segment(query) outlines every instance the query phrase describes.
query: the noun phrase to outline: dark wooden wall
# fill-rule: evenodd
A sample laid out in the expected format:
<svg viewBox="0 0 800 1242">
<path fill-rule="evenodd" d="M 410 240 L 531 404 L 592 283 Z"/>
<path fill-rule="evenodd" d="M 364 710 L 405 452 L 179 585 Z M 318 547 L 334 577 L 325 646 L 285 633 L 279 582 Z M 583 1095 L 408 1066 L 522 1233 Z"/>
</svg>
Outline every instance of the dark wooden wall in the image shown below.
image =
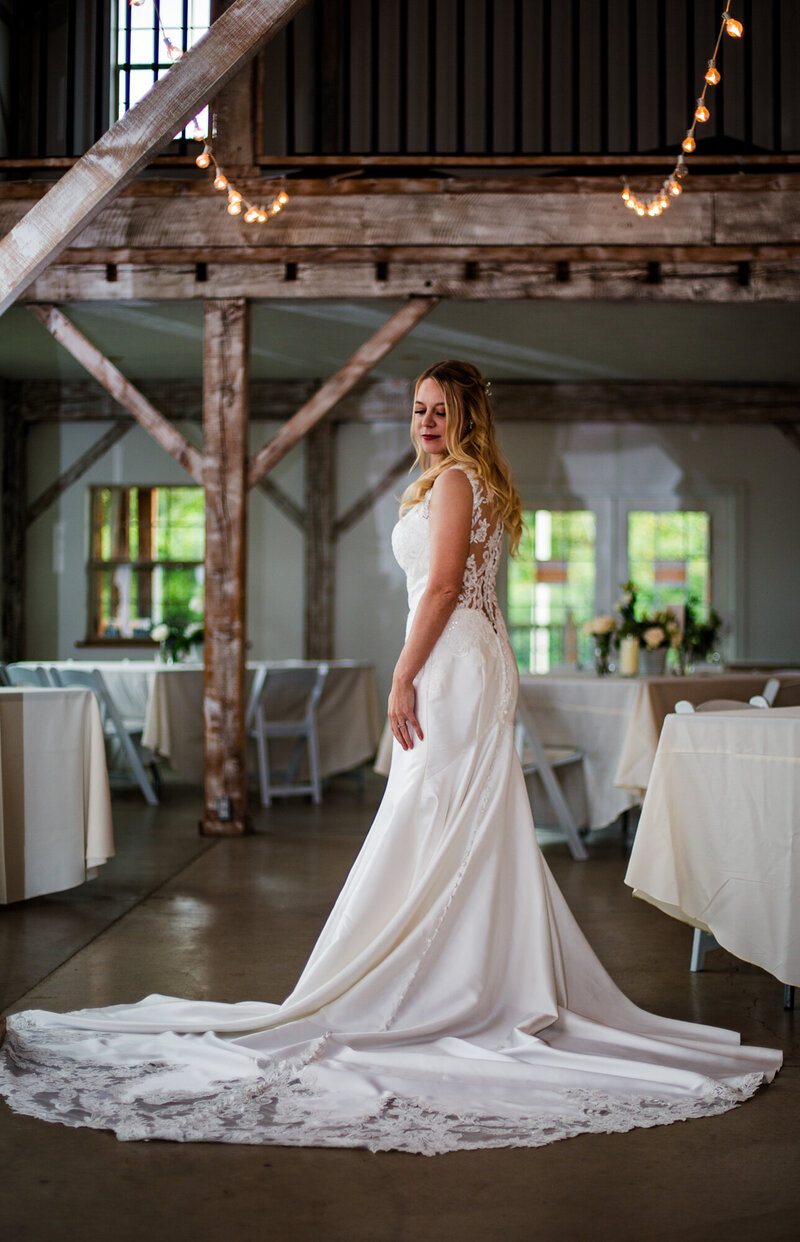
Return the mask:
<svg viewBox="0 0 800 1242">
<path fill-rule="evenodd" d="M 259 78 L 259 156 L 322 155 L 638 155 L 674 150 L 682 137 L 719 24 L 722 0 L 313 0 L 264 51 Z M 111 115 L 111 35 L 113 0 L 14 0 L 10 155 L 18 158 L 80 155 L 108 126 Z M 800 2 L 796 0 L 734 0 L 733 11 L 745 22 L 746 38 L 723 41 L 723 87 L 713 93 L 712 119 L 700 132 L 699 154 L 800 153 Z"/>
<path fill-rule="evenodd" d="M 720 24 L 721 0 L 313 0 L 264 52 L 263 154 L 424 154 L 428 155 L 641 154 L 673 149 L 683 137 Z M 711 120 L 702 130 L 699 153 L 796 152 L 800 149 L 800 9 L 797 0 L 735 0 L 733 10 L 746 25 L 745 40 L 723 40 L 723 88 L 715 93 Z"/>
</svg>

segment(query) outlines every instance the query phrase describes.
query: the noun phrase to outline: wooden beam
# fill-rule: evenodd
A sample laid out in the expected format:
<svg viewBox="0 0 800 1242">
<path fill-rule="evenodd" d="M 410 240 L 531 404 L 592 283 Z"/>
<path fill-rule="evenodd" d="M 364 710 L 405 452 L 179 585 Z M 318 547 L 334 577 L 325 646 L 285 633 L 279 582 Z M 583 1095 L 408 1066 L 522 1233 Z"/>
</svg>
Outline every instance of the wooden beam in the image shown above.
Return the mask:
<svg viewBox="0 0 800 1242">
<path fill-rule="evenodd" d="M 675 424 L 750 425 L 800 422 L 800 384 L 759 384 L 675 382 L 574 383 L 494 380 L 493 401 L 497 420 L 540 423 L 611 422 Z M 19 383 L 20 414 L 26 423 L 130 421 L 130 416 L 91 381 L 26 380 Z M 411 378 L 360 381 L 328 414 L 333 422 L 405 422 L 411 395 Z M 250 383 L 250 421 L 274 422 L 288 419 L 319 385 L 312 382 L 268 380 Z M 162 381 L 140 387 L 155 398 L 159 394 L 178 422 L 196 420 L 203 401 L 200 384 Z"/>
<path fill-rule="evenodd" d="M 203 412 L 204 416 L 206 526 L 205 579 L 204 767 L 204 811 L 200 831 L 206 835 L 232 835 L 247 832 L 245 716 L 246 558 L 247 487 L 246 482 L 248 417 L 249 307 L 241 300 L 209 301 L 205 307 Z"/>
<path fill-rule="evenodd" d="M 307 520 L 306 511 L 302 508 L 285 492 L 273 481 L 266 477 L 262 477 L 256 485 L 291 522 L 304 533 L 307 528 Z"/>
<path fill-rule="evenodd" d="M 202 282 L 198 282 L 196 264 L 119 268 L 116 282 L 107 282 L 105 266 L 52 267 L 30 287 L 32 301 L 202 301 L 209 297 L 241 296 L 251 300 L 366 299 L 397 300 L 434 297 L 465 301 L 535 300 L 586 301 L 715 302 L 719 303 L 796 302 L 800 296 L 800 261 L 753 264 L 749 286 L 740 285 L 739 263 L 662 264 L 660 285 L 648 283 L 648 262 L 570 264 L 570 281 L 558 280 L 559 262 L 479 263 L 468 277 L 466 263 L 443 260 L 434 264 L 390 262 L 384 277 L 379 279 L 376 262 L 328 264 L 324 259 L 316 263 L 294 264 L 291 280 L 287 280 L 287 263 L 208 263 Z"/>
<path fill-rule="evenodd" d="M 203 456 L 121 373 L 75 326 L 62 312 L 52 305 L 34 305 L 29 308 L 34 316 L 143 428 L 167 452 L 201 484 L 203 480 Z"/>
<path fill-rule="evenodd" d="M 252 60 L 241 68 L 212 101 L 212 108 L 215 124 L 214 151 L 221 165 L 225 168 L 251 166 L 255 164 L 256 147 L 255 138 L 255 66 Z M 232 0 L 212 0 L 211 11 L 212 22 L 216 22 L 232 5 Z"/>
<path fill-rule="evenodd" d="M 413 299 L 402 306 L 314 395 L 250 460 L 248 468 L 248 485 L 252 486 L 270 469 L 318 422 L 328 413 L 339 400 L 419 323 L 437 303 L 437 299 Z"/>
<path fill-rule="evenodd" d="M 416 451 L 412 448 L 407 451 L 385 472 L 374 486 L 370 489 L 343 514 L 336 521 L 334 525 L 334 535 L 337 539 L 352 527 L 367 512 L 372 508 L 375 503 L 401 475 L 406 474 L 412 467 L 416 459 Z"/>
<path fill-rule="evenodd" d="M 800 422 L 795 423 L 782 423 L 776 424 L 777 429 L 800 451 Z"/>
<path fill-rule="evenodd" d="M 334 521 L 336 502 L 335 425 L 326 420 L 314 425 L 306 437 L 306 497 L 307 527 L 305 569 L 304 658 L 311 660 L 330 660 L 334 653 L 334 618 L 335 550 Z"/>
<path fill-rule="evenodd" d="M 92 445 L 64 472 L 31 503 L 27 510 L 26 523 L 29 526 L 44 512 L 73 484 L 115 444 L 131 429 L 134 424 L 117 422 L 113 425 Z"/>
<path fill-rule="evenodd" d="M 2 643 L 0 658 L 6 663 L 22 659 L 24 655 L 24 610 L 25 598 L 27 458 L 26 454 L 27 428 L 20 416 L 18 384 L 7 381 L 2 387 L 2 401 L 3 445 L 2 477 L 3 481 L 2 510 Z"/>
<path fill-rule="evenodd" d="M 179 61 L 63 177 L 0 245 L 0 315 L 48 264 L 117 196 L 124 185 L 217 93 L 302 6 L 305 0 L 235 0 L 231 7 Z"/>
</svg>

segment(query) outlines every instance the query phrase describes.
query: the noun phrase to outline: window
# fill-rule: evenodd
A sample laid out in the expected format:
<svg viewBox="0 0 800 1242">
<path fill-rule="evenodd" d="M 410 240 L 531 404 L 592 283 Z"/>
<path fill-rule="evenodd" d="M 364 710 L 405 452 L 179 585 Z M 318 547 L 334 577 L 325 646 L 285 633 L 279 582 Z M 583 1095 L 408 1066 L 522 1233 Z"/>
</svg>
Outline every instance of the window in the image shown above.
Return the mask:
<svg viewBox="0 0 800 1242">
<path fill-rule="evenodd" d="M 91 526 L 89 572 L 89 640 L 147 639 L 153 626 L 162 622 L 183 627 L 203 621 L 204 541 L 205 529 L 203 488 L 190 486 L 162 487 L 93 486 L 90 490 Z"/>
<path fill-rule="evenodd" d="M 510 637 L 521 671 L 546 672 L 553 666 L 591 659 L 591 640 L 580 633 L 580 624 L 594 615 L 596 570 L 595 560 L 596 526 L 595 513 L 586 510 L 566 511 L 543 509 L 523 512 L 524 532 L 518 556 L 510 560 L 508 570 L 508 609 Z"/>
<path fill-rule="evenodd" d="M 118 0 L 117 101 L 117 119 L 140 100 L 161 76 L 168 72 L 175 60 L 208 30 L 210 23 L 210 0 L 147 0 L 143 3 L 132 4 L 127 0 Z M 205 136 L 208 131 L 208 111 L 207 107 L 176 137 L 195 139 Z"/>
<path fill-rule="evenodd" d="M 711 526 L 710 513 L 703 511 L 657 511 L 633 510 L 628 512 L 628 526 L 627 539 L 629 576 L 637 585 L 640 611 L 650 615 L 670 605 L 683 604 L 691 597 L 699 604 L 701 615 L 706 616 L 711 603 Z"/>
</svg>

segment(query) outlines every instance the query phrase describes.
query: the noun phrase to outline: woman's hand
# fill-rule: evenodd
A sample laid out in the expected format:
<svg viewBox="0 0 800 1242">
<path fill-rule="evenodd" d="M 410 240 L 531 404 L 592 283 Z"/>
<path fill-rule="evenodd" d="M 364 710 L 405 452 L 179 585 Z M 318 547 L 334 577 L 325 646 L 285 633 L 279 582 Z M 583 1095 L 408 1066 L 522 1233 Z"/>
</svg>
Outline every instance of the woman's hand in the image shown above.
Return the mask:
<svg viewBox="0 0 800 1242">
<path fill-rule="evenodd" d="M 404 750 L 413 749 L 413 733 L 416 732 L 420 740 L 424 737 L 416 715 L 416 696 L 413 680 L 396 673 L 393 681 L 388 703 L 388 715 L 392 733 Z"/>
</svg>

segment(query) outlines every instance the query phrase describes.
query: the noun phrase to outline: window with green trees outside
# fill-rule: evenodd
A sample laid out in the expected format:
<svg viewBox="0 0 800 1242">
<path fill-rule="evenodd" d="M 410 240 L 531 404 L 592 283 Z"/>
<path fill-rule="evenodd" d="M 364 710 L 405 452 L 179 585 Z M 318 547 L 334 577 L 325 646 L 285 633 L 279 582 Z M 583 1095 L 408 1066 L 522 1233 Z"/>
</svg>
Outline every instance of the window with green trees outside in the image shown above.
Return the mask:
<svg viewBox="0 0 800 1242">
<path fill-rule="evenodd" d="M 562 511 L 541 509 L 523 512 L 524 532 L 518 557 L 508 560 L 508 613 L 510 638 L 521 671 L 546 672 L 554 666 L 591 661 L 592 640 L 580 632 L 582 623 L 594 615 L 596 570 L 595 562 L 596 520 L 594 513 L 586 510 Z"/>
<path fill-rule="evenodd" d="M 90 490 L 89 629 L 88 640 L 146 640 L 153 626 L 162 622 L 179 628 L 202 623 L 204 607 L 204 548 L 205 534 L 204 493 L 201 487 L 94 486 Z"/>
<path fill-rule="evenodd" d="M 628 555 L 629 577 L 636 585 L 638 596 L 638 612 L 650 616 L 670 605 L 683 605 L 690 597 L 697 603 L 699 617 L 706 618 L 711 602 L 711 579 L 710 566 L 711 522 L 709 513 L 702 511 L 631 511 L 628 515 Z"/>
</svg>

